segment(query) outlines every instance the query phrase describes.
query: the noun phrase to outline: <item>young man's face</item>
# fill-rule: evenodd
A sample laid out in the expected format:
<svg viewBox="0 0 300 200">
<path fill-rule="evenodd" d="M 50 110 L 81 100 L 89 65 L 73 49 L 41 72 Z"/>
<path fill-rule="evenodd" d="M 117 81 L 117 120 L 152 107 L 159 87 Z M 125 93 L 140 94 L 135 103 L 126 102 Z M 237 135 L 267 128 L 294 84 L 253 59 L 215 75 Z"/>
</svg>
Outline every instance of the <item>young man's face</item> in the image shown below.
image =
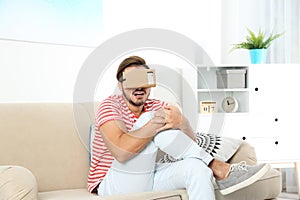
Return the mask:
<svg viewBox="0 0 300 200">
<path fill-rule="evenodd" d="M 125 98 L 131 105 L 136 106 L 140 106 L 144 105 L 144 104 L 148 98 L 150 94 L 151 88 L 124 88 L 122 83 L 122 89 L 123 95 Z M 138 68 L 146 68 L 142 66 L 129 66 L 131 67 L 127 67 L 124 71 L 128 72 L 129 71 Z"/>
</svg>

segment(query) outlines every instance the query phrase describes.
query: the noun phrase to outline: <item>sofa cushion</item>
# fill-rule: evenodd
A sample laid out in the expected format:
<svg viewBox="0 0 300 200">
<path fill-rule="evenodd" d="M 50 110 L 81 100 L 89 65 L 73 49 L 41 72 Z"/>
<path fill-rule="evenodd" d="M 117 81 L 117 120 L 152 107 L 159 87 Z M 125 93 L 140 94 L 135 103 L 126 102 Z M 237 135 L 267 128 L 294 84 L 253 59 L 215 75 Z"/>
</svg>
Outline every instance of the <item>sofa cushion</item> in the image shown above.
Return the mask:
<svg viewBox="0 0 300 200">
<path fill-rule="evenodd" d="M 99 198 L 102 200 L 187 200 L 188 198 L 187 194 L 185 189 L 177 189 L 179 190 L 165 191 L 147 192 L 137 193 L 122 195 L 116 195 L 104 197 Z"/>
<path fill-rule="evenodd" d="M 39 192 L 38 197 L 39 200 L 96 200 L 101 198 L 95 194 L 90 193 L 87 189 L 83 189 L 83 188 L 81 189 L 75 189 L 59 190 L 43 192 Z"/>
<path fill-rule="evenodd" d="M 0 199 L 11 199 L 15 200 L 28 199 L 33 200 L 37 199 L 37 185 L 36 180 L 32 173 L 27 169 L 23 167 L 19 166 L 0 166 L 0 194 L 1 198 Z"/>
<path fill-rule="evenodd" d="M 89 193 L 86 189 L 75 189 L 73 190 L 64 190 L 45 192 L 40 192 L 38 196 L 40 200 L 180 200 L 187 199 L 186 191 L 184 190 L 165 191 L 151 192 L 146 192 L 130 194 L 122 195 L 118 195 L 103 197 L 98 196 L 94 194 Z"/>
<path fill-rule="evenodd" d="M 257 164 L 257 160 L 255 150 L 250 144 L 246 142 L 242 142 L 239 146 L 239 147 L 236 152 L 228 161 L 230 163 L 238 163 L 242 161 L 244 161 L 249 165 L 253 165 Z"/>
<path fill-rule="evenodd" d="M 106 200 L 168 200 L 179 200 L 188 199 L 187 193 L 185 189 L 169 191 L 147 192 L 138 193 L 121 195 L 117 195 L 102 197 L 90 193 L 85 189 L 77 189 L 75 190 L 62 190 L 58 191 L 46 192 L 39 193 L 39 199 L 42 200 Z M 247 187 L 230 194 L 224 196 L 220 193 L 215 185 L 216 200 L 237 200 L 235 199 L 244 200 L 256 200 L 269 199 L 277 197 L 281 191 L 281 176 L 280 172 L 274 169 L 272 169 L 259 180 L 253 184 Z"/>
</svg>

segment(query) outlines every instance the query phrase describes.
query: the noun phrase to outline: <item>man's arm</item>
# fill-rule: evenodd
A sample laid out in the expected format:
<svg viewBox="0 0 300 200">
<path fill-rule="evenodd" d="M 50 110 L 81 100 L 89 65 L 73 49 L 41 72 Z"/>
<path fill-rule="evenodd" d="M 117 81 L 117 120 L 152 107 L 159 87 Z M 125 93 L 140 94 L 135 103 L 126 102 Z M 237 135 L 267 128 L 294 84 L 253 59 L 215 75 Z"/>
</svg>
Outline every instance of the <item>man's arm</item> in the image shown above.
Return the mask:
<svg viewBox="0 0 300 200">
<path fill-rule="evenodd" d="M 122 121 L 116 120 L 109 121 L 105 123 L 99 127 L 100 132 L 103 134 L 103 138 L 105 143 L 112 154 L 119 162 L 125 162 L 141 151 L 152 139 L 157 133 L 157 130 L 164 125 L 164 120 L 162 117 L 156 116 L 145 125 L 137 130 L 130 132 L 127 131 L 125 125 Z"/>
</svg>

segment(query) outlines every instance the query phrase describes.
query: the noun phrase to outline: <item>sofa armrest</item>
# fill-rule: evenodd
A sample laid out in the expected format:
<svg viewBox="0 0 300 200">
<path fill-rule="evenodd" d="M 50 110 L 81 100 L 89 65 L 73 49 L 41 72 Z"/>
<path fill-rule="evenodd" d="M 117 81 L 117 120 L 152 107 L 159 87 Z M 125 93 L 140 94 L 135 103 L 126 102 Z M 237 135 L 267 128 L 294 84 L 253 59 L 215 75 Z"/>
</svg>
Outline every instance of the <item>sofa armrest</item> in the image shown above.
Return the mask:
<svg viewBox="0 0 300 200">
<path fill-rule="evenodd" d="M 249 165 L 256 165 L 257 163 L 257 159 L 254 147 L 253 147 L 248 143 L 244 141 L 240 144 L 240 145 L 238 149 L 234 155 L 228 160 L 228 163 L 238 163 L 242 161 L 244 161 Z"/>
<path fill-rule="evenodd" d="M 37 198 L 37 185 L 36 180 L 32 173 L 27 169 L 23 167 L 19 166 L 2 166 L 4 165 L 0 166 L 0 193 L 1 199 L 28 200 L 36 200 Z"/>
</svg>

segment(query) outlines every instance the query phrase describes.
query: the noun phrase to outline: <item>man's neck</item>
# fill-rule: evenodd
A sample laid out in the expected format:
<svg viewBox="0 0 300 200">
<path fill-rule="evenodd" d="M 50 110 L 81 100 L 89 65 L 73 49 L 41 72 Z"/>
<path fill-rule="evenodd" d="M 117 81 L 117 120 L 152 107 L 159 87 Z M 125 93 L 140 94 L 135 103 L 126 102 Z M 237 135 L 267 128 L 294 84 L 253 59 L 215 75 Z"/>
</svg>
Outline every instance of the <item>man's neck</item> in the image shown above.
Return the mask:
<svg viewBox="0 0 300 200">
<path fill-rule="evenodd" d="M 143 112 L 144 109 L 142 108 L 145 106 L 141 105 L 143 106 L 134 106 L 129 103 L 127 103 L 128 106 L 131 111 L 131 112 L 135 114 L 135 116 L 139 117 Z"/>
</svg>

